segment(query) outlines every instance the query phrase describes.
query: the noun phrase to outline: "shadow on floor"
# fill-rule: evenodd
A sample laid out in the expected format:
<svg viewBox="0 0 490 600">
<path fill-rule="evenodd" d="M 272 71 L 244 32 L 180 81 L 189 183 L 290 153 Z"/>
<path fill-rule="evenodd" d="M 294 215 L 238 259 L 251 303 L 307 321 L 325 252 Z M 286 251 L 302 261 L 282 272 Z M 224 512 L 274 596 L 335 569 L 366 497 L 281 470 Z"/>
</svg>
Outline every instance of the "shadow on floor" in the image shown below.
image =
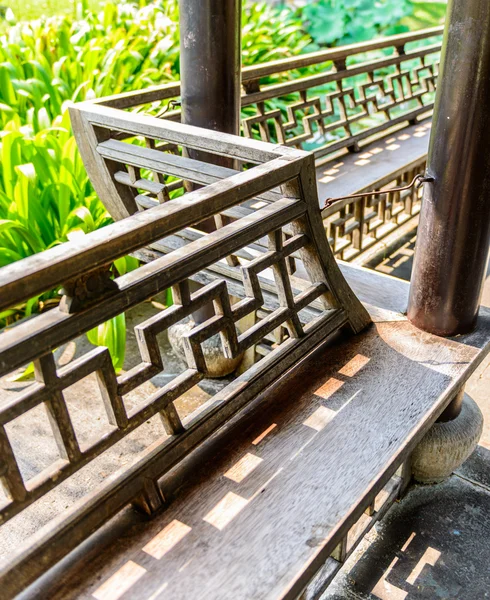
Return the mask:
<svg viewBox="0 0 490 600">
<path fill-rule="evenodd" d="M 490 597 L 490 490 L 454 475 L 446 482 L 433 486 L 415 486 L 404 500 L 394 506 L 372 535 L 373 540 L 369 548 L 350 570 L 337 578 L 324 596 L 323 600 L 357 599 L 362 600 L 481 600 Z M 480 447 L 476 458 L 480 461 L 479 468 L 483 467 L 490 474 L 490 451 Z M 474 461 L 473 456 L 468 462 Z"/>
<path fill-rule="evenodd" d="M 490 447 L 488 440 L 490 425 L 488 418 L 488 368 L 481 372 L 473 385 L 474 397 L 479 403 L 486 417 L 486 423 L 480 443 L 470 457 L 449 480 L 441 484 L 429 486 L 414 486 L 403 500 L 395 505 L 348 562 L 322 598 L 326 600 L 478 600 L 490 597 Z"/>
</svg>

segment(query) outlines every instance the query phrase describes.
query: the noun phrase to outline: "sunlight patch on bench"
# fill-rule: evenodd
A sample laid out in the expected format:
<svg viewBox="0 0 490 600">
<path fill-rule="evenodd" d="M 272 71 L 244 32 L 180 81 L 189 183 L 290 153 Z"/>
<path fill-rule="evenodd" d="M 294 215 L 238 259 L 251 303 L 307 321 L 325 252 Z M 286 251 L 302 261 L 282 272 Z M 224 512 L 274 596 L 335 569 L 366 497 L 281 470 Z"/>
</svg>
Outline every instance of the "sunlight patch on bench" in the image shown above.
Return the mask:
<svg viewBox="0 0 490 600">
<path fill-rule="evenodd" d="M 325 383 L 316 390 L 314 392 L 315 395 L 319 396 L 324 399 L 328 399 L 329 398 L 344 385 L 344 382 L 333 377 L 328 379 L 326 383 Z"/>
<path fill-rule="evenodd" d="M 117 600 L 124 594 L 147 572 L 146 569 L 130 560 L 126 563 L 98 588 L 92 595 L 97 600 Z"/>
<path fill-rule="evenodd" d="M 248 500 L 232 492 L 228 492 L 225 496 L 203 519 L 205 521 L 221 531 L 235 518 L 248 503 Z"/>
<path fill-rule="evenodd" d="M 177 520 L 174 520 L 161 531 L 143 547 L 143 551 L 158 560 L 160 559 L 191 531 L 191 527 Z"/>
<path fill-rule="evenodd" d="M 326 407 L 321 405 L 303 422 L 303 426 L 304 425 L 313 429 L 317 431 L 320 431 L 332 420 L 336 413 L 335 411 Z"/>
<path fill-rule="evenodd" d="M 244 456 L 223 475 L 232 481 L 239 483 L 245 479 L 264 459 L 250 453 L 248 453 Z"/>
<path fill-rule="evenodd" d="M 423 555 L 406 580 L 408 584 L 414 585 L 416 580 L 421 573 L 425 565 L 435 566 L 436 562 L 440 558 L 441 554 L 439 551 L 429 546 L 425 551 Z"/>
<path fill-rule="evenodd" d="M 371 359 L 361 354 L 357 354 L 357 355 L 342 367 L 338 372 L 345 376 L 352 377 L 362 369 Z"/>
<path fill-rule="evenodd" d="M 333 176 L 326 175 L 326 176 L 319 179 L 320 182 L 323 183 L 328 183 L 335 180 L 336 178 L 337 177 Z"/>
<path fill-rule="evenodd" d="M 271 431 L 277 427 L 277 423 L 273 423 L 251 442 L 254 445 L 258 445 Z"/>
<path fill-rule="evenodd" d="M 371 594 L 380 600 L 405 600 L 409 592 L 403 590 L 396 586 L 389 583 L 386 579 L 399 559 L 396 556 L 391 563 L 372 591 Z"/>
</svg>

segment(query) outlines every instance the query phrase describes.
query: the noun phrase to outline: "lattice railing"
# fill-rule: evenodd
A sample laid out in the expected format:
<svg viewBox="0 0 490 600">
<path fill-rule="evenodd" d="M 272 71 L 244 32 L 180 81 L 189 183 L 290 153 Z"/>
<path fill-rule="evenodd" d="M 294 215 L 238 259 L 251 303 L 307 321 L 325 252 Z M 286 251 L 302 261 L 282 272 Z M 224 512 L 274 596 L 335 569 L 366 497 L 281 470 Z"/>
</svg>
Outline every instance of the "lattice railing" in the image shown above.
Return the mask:
<svg viewBox="0 0 490 600">
<path fill-rule="evenodd" d="M 244 68 L 242 72 L 242 129 L 245 136 L 314 151 L 317 158 L 347 147 L 355 150 L 362 139 L 384 132 L 395 125 L 412 122 L 421 115 L 430 114 L 433 106 L 443 27 L 436 27 L 412 33 L 408 33 L 298 56 Z M 159 115 L 170 101 L 178 99 L 181 86 L 177 83 L 102 99 L 99 103 L 122 109 L 140 106 L 147 113 Z M 171 110 L 163 115 L 168 119 L 180 119 L 179 111 Z"/>
<path fill-rule="evenodd" d="M 378 195 L 367 195 L 362 198 L 352 198 L 335 203 L 322 211 L 322 215 L 329 242 L 335 256 L 343 260 L 349 261 L 355 259 L 418 215 L 420 211 L 422 198 L 422 188 L 413 187 L 401 192 L 396 191 Z M 409 184 L 416 175 L 426 172 L 426 156 L 422 157 L 393 173 L 374 181 L 368 190 L 360 190 L 360 192 L 403 187 Z"/>
<path fill-rule="evenodd" d="M 36 379 L 0 403 L 0 441 L 1 521 L 9 520 L 156 415 L 160 417 L 166 433 L 136 465 L 109 479 L 101 489 L 74 507 L 0 571 L 1 589 L 18 592 L 128 503 L 136 500 L 150 512 L 164 502 L 154 482 L 333 331 L 347 324 L 357 332 L 370 321 L 367 313 L 348 287 L 336 265 L 322 229 L 314 178 L 314 160 L 308 153 L 144 117 L 130 123 L 113 109 L 82 105 L 71 110 L 86 140 L 99 140 L 81 149 L 98 190 L 131 209 L 132 203 L 151 206 L 109 226 L 0 270 L 0 310 L 62 285 L 65 293 L 59 306 L 0 333 L 0 377 L 5 377 L 33 361 Z M 125 372 L 116 373 L 107 348 L 93 346 L 67 364 L 60 364 L 56 350 L 107 320 L 136 307 L 168 288 L 172 290 L 174 305 L 156 310 L 134 327 L 140 356 Z M 183 414 L 180 402 L 195 384 L 205 381 L 209 371 L 203 346 L 218 335 L 223 356 L 238 360 L 246 350 L 260 344 L 269 349 L 243 373 L 224 382 L 218 391 L 189 415 Z M 35 431 L 40 408 L 47 414 L 50 429 L 45 436 L 57 445 L 57 454 L 49 465 L 27 474 L 18 451 L 26 441 L 16 439 L 13 424 L 25 419 L 24 431 Z M 96 375 L 107 423 L 102 433 L 88 422 L 89 437 L 82 439 L 67 394 L 87 378 Z M 160 340 L 169 329 L 206 306 L 212 315 L 182 334 L 186 358 L 180 371 L 161 383 L 154 378 L 167 370 Z M 168 152 L 191 147 L 257 164 L 243 173 L 221 169 Z M 157 251 L 155 260 L 119 277 L 111 268 L 112 261 L 129 253 Z M 206 186 L 168 201 L 165 189 L 169 177 L 199 182 Z M 231 222 L 206 235 L 195 226 L 211 216 L 227 217 Z M 273 344 L 268 339 L 277 330 L 283 331 Z M 249 202 L 263 202 L 260 209 L 248 208 Z M 135 404 L 131 397 L 138 390 L 140 401 Z M 155 384 L 151 392 L 144 385 L 151 381 Z"/>
<path fill-rule="evenodd" d="M 312 150 L 317 158 L 326 161 L 329 155 L 343 149 L 357 150 L 362 139 L 386 135 L 395 126 L 399 127 L 429 115 L 432 111 L 441 44 L 442 26 L 417 32 L 398 35 L 244 68 L 242 72 L 242 134 L 251 138 Z M 330 207 L 322 212 L 328 237 L 336 256 L 345 260 L 354 259 L 416 215 L 420 209 L 420 191 L 396 193 L 374 198 L 357 199 Z M 134 108 L 172 120 L 180 120 L 179 110 L 165 111 L 169 103 L 178 99 L 181 87 L 178 83 L 102 99 L 96 102 L 119 109 Z M 381 178 L 375 176 L 366 190 L 394 187 L 408 183 L 417 169 L 419 174 L 425 167 L 425 157 Z M 137 184 L 137 171 L 118 175 L 119 182 Z M 160 191 L 159 200 L 181 186 L 181 182 L 173 181 Z M 123 211 L 108 200 L 109 211 L 117 218 L 127 213 L 128 206 L 136 207 L 130 203 Z M 155 192 L 158 186 L 146 184 L 146 191 Z M 148 206 L 148 199 L 137 199 L 137 204 Z"/>
</svg>

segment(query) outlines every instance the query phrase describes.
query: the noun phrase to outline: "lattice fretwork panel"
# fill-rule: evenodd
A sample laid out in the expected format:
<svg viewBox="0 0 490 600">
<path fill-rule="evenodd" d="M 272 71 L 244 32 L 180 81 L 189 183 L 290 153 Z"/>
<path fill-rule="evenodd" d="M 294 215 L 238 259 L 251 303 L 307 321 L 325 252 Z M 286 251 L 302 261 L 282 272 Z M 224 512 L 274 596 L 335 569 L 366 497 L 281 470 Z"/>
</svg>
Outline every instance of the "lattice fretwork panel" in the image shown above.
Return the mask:
<svg viewBox="0 0 490 600">
<path fill-rule="evenodd" d="M 222 354 L 229 359 L 241 358 L 250 349 L 259 348 L 251 365 L 255 378 L 276 376 L 273 366 L 281 356 L 290 355 L 317 328 L 327 331 L 345 321 L 346 316 L 332 301 L 328 281 L 307 276 L 313 272 L 303 266 L 303 252 L 311 252 L 312 238 L 304 220 L 290 221 L 303 212 L 297 200 L 283 200 L 282 218 L 284 226 L 267 231 L 249 247 L 249 251 L 240 253 L 239 265 L 227 265 L 225 248 L 221 249 L 221 261 L 229 277 L 215 279 L 197 290 L 188 276 L 171 284 L 173 304 L 138 323 L 134 330 L 140 360 L 117 376 L 107 348 L 93 348 L 64 367 L 58 364 L 52 351 L 35 358 L 35 382 L 26 387 L 6 405 L 0 406 L 0 447 L 2 459 L 1 479 L 6 500 L 2 510 L 2 518 L 7 519 L 130 433 L 156 415 L 160 416 L 169 440 L 187 439 L 189 422 L 195 423 L 187 414 L 185 420 L 178 410 L 178 403 L 193 388 L 208 377 L 205 347 L 210 338 L 220 336 Z M 22 475 L 16 448 L 9 439 L 9 424 L 16 419 L 23 418 L 34 408 L 42 405 L 46 409 L 53 438 L 58 448 L 59 459 L 29 479 Z M 101 435 L 94 437 L 82 447 L 67 404 L 66 391 L 90 376 L 96 376 L 109 428 Z M 181 371 L 149 393 L 145 386 L 167 372 L 162 342 L 170 328 L 184 321 L 206 308 L 212 316 L 194 325 L 182 335 L 186 361 Z M 141 282 L 143 300 L 148 278 L 156 282 L 172 265 L 202 246 L 214 247 L 213 239 L 223 235 L 227 226 L 204 239 L 200 237 L 186 246 L 132 272 L 130 280 Z M 222 383 L 215 402 L 244 402 L 236 394 L 237 385 L 243 396 L 248 384 L 249 370 L 243 375 Z M 262 220 L 274 222 L 272 207 L 266 204 Z M 145 399 L 134 406 L 129 399 L 136 393 Z M 227 227 L 237 236 L 236 222 Z M 95 315 L 99 309 L 96 304 L 89 310 Z M 303 280 L 292 273 L 301 270 Z M 261 210 L 253 216 L 259 223 Z M 232 278 L 233 293 L 228 289 Z M 248 327 L 241 325 L 248 319 Z M 81 319 L 74 313 L 73 319 Z"/>
<path fill-rule="evenodd" d="M 324 71 L 321 75 L 308 78 L 295 77 L 287 86 L 283 83 L 266 87 L 262 92 L 257 82 L 254 91 L 245 98 L 246 114 L 242 120 L 244 135 L 296 147 L 302 147 L 325 153 L 344 146 L 355 146 L 358 140 L 368 136 L 370 131 L 377 133 L 402 119 L 411 121 L 419 115 L 432 109 L 438 73 L 438 50 L 428 47 L 406 56 L 395 53 L 384 60 L 376 60 L 346 67 L 345 62 L 341 62 Z M 262 97 L 260 102 L 254 102 L 254 95 Z M 287 87 L 287 96 L 282 93 L 283 87 Z"/>
<path fill-rule="evenodd" d="M 370 195 L 334 204 L 324 211 L 324 224 L 329 242 L 335 255 L 344 260 L 352 260 L 373 246 L 385 237 L 412 219 L 420 212 L 422 196 L 422 189 L 414 187 L 402 192 L 389 192 L 378 195 Z M 379 189 L 387 189 L 405 186 L 412 181 L 416 175 L 424 172 L 426 167 L 426 161 L 422 160 L 397 176 L 378 183 Z"/>
</svg>

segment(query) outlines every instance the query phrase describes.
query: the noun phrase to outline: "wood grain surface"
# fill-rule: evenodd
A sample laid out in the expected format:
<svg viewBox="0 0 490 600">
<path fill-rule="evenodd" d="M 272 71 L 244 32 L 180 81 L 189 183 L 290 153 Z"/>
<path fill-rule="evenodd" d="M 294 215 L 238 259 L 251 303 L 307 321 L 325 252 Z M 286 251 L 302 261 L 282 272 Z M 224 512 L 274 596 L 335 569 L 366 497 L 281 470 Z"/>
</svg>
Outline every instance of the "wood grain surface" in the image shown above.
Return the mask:
<svg viewBox="0 0 490 600">
<path fill-rule="evenodd" d="M 262 398 L 252 410 L 194 458 L 192 475 L 184 466 L 180 474 L 163 482 L 163 495 L 175 498 L 166 511 L 149 522 L 130 525 L 114 540 L 92 544 L 90 552 L 81 552 L 54 577 L 41 590 L 52 598 L 95 598 L 99 600 L 177 598 L 241 599 L 262 598 L 294 598 L 300 594 L 415 445 L 488 351 L 490 336 L 490 311 L 483 309 L 476 332 L 453 341 L 420 332 L 405 320 L 379 322 L 360 335 L 322 346 Z M 373 285 L 381 288 L 384 278 L 369 272 Z M 386 290 L 395 296 L 394 286 Z"/>
</svg>

